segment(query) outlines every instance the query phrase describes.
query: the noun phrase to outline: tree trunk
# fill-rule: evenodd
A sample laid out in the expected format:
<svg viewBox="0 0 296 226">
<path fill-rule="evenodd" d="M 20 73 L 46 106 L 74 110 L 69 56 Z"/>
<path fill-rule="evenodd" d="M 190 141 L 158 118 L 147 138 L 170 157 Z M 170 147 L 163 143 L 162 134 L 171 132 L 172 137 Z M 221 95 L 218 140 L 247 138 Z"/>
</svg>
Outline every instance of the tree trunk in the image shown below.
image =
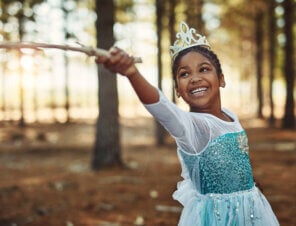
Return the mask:
<svg viewBox="0 0 296 226">
<path fill-rule="evenodd" d="M 169 2 L 169 27 L 170 41 L 170 45 L 174 45 L 173 44 L 175 40 L 176 35 L 175 34 L 175 22 L 176 22 L 175 18 L 175 14 L 176 0 L 172 0 L 170 1 Z M 172 100 L 175 104 L 176 102 L 175 87 L 175 83 L 173 77 L 173 73 L 172 75 Z"/>
<path fill-rule="evenodd" d="M 159 0 L 156 1 L 157 7 L 157 16 L 156 14 L 157 20 L 157 44 L 158 52 L 157 56 L 158 72 L 158 87 L 161 91 L 162 89 L 162 59 L 161 61 L 162 53 L 162 46 L 161 42 L 162 38 L 162 32 L 163 28 L 162 21 L 162 16 L 164 11 L 163 8 L 163 1 Z M 165 138 L 166 132 L 162 125 L 160 123 L 156 122 L 156 135 L 157 145 L 159 145 L 160 146 L 165 144 Z"/>
<path fill-rule="evenodd" d="M 5 56 L 5 61 L 1 62 L 1 66 L 2 70 L 1 69 L 2 74 L 1 79 L 1 100 L 2 104 L 1 109 L 3 116 L 3 120 L 7 119 L 6 118 L 6 97 L 5 88 L 7 75 L 6 73 L 7 67 L 7 63 L 6 58 Z"/>
<path fill-rule="evenodd" d="M 291 129 L 295 127 L 294 102 L 293 92 L 294 86 L 295 76 L 294 65 L 295 67 L 294 56 L 294 50 L 293 23 L 293 19 L 294 13 L 293 0 L 285 0 L 283 3 L 284 8 L 285 12 L 284 16 L 285 22 L 284 32 L 286 37 L 285 50 L 284 71 L 286 83 L 286 93 L 287 91 L 285 106 L 285 112 L 283 120 L 283 128 L 287 128 Z"/>
<path fill-rule="evenodd" d="M 67 52 L 65 52 L 63 53 L 64 65 L 64 74 L 65 82 L 64 87 L 65 101 L 64 106 L 66 113 L 66 123 L 69 123 L 71 119 L 70 112 L 70 99 L 69 80 L 69 60 Z M 69 35 L 68 28 L 67 30 L 68 22 L 68 17 L 69 11 L 67 10 L 65 1 L 63 1 L 61 2 L 61 6 L 63 13 L 63 29 L 65 42 L 66 44 Z"/>
<path fill-rule="evenodd" d="M 19 89 L 20 107 L 20 117 L 18 125 L 21 127 L 25 127 L 24 108 L 24 81 L 23 68 L 21 64 L 21 60 L 22 54 L 20 50 L 18 50 L 19 71 Z M 19 29 L 18 32 L 19 36 L 19 40 L 22 41 L 24 32 L 24 17 L 21 13 L 18 18 Z"/>
<path fill-rule="evenodd" d="M 64 60 L 65 78 L 64 92 L 65 96 L 65 105 L 64 105 L 66 113 L 66 123 L 69 123 L 71 119 L 70 112 L 70 99 L 69 82 L 69 61 L 68 54 L 65 52 L 63 55 Z"/>
<path fill-rule="evenodd" d="M 274 78 L 275 58 L 276 40 L 275 42 L 276 34 L 276 26 L 275 22 L 276 22 L 274 9 L 275 11 L 275 2 L 276 1 L 272 0 L 270 2 L 268 12 L 269 10 L 269 31 L 268 35 L 269 41 L 269 87 L 269 99 L 270 111 L 269 122 L 270 126 L 273 126 L 275 121 L 274 114 L 274 106 L 273 95 L 273 91 L 272 87 Z"/>
<path fill-rule="evenodd" d="M 187 17 L 187 22 L 191 28 L 192 27 L 195 28 L 198 33 L 201 34 L 205 35 L 205 28 L 204 23 L 202 19 L 202 14 L 203 0 L 187 0 L 187 9 L 185 13 L 188 18 Z"/>
<path fill-rule="evenodd" d="M 257 117 L 259 118 L 263 118 L 263 111 L 262 113 L 263 105 L 263 100 L 262 81 L 262 76 L 263 52 L 263 25 L 262 27 L 263 19 L 263 12 L 259 10 L 258 12 L 257 12 L 255 24 L 256 23 L 255 27 L 256 39 L 256 47 L 257 47 L 256 51 L 256 55 L 257 83 L 257 94 L 258 102 Z"/>
<path fill-rule="evenodd" d="M 98 75 L 99 79 L 99 115 L 96 127 L 96 136 L 92 162 L 92 168 L 96 170 L 109 166 L 118 165 L 122 165 L 119 131 L 119 126 L 118 97 L 117 90 L 116 75 L 103 67 L 102 65 L 99 65 Z M 96 11 L 98 18 L 96 23 L 98 48 L 108 49 L 113 45 L 114 41 L 113 29 L 114 21 L 114 5 L 113 1 L 107 0 L 96 0 Z"/>
</svg>

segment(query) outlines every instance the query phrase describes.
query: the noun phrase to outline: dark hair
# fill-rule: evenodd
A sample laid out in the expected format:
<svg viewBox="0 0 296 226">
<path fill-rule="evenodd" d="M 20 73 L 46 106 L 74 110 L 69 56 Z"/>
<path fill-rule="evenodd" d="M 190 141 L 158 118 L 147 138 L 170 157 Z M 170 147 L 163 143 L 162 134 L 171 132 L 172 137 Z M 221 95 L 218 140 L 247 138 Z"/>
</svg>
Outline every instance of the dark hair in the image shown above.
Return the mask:
<svg viewBox="0 0 296 226">
<path fill-rule="evenodd" d="M 212 51 L 202 46 L 194 46 L 187 49 L 181 51 L 177 56 L 174 61 L 172 66 L 173 78 L 175 82 L 176 87 L 177 86 L 177 82 L 176 80 L 178 65 L 180 61 L 183 56 L 190 52 L 197 52 L 199 53 L 210 60 L 210 61 L 214 66 L 216 70 L 218 76 L 219 78 L 222 73 L 222 70 L 220 62 L 216 54 Z"/>
</svg>

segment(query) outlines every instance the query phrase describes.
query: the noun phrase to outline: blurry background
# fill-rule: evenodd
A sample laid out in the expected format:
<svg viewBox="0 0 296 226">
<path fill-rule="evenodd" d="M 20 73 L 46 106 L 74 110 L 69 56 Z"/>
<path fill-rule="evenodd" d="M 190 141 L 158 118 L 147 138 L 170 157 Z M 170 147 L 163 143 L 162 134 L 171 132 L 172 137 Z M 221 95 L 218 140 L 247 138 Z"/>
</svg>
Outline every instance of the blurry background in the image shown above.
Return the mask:
<svg viewBox="0 0 296 226">
<path fill-rule="evenodd" d="M 127 80 L 123 77 L 114 75 L 95 64 L 93 58 L 80 53 L 55 49 L 12 49 L 0 48 L 0 156 L 2 176 L 0 186 L 0 225 L 176 225 L 180 210 L 178 204 L 172 200 L 171 195 L 179 178 L 179 166 L 175 154 L 175 146 L 164 130 L 154 121 L 137 99 Z M 222 104 L 238 114 L 249 135 L 251 154 L 254 164 L 254 173 L 262 182 L 265 192 L 283 225 L 294 225 L 292 216 L 295 211 L 295 158 L 296 144 L 295 121 L 295 0 L 230 0 L 226 1 L 212 0 L 161 1 L 157 0 L 85 0 L 26 0 L 20 1 L 0 0 L 0 43 L 13 42 L 36 42 L 96 47 L 107 49 L 115 45 L 142 59 L 143 63 L 138 64 L 138 68 L 151 83 L 163 90 L 166 96 L 185 110 L 187 106 L 174 95 L 169 48 L 174 41 L 181 21 L 185 21 L 200 33 L 206 36 L 221 62 L 227 85 L 222 91 Z M 132 171 L 127 170 L 123 165 L 127 165 Z"/>
<path fill-rule="evenodd" d="M 101 15 L 97 15 L 94 1 L 55 0 L 41 1 L 15 1 L 1 0 L 0 23 L 0 41 L 28 41 L 76 45 L 96 46 L 96 20 L 105 13 L 114 14 L 114 29 L 115 44 L 132 54 L 143 58 L 144 63 L 139 65 L 140 69 L 149 80 L 156 85 L 161 72 L 161 85 L 167 96 L 172 97 L 172 84 L 170 65 L 169 47 L 175 38 L 175 34 L 179 29 L 179 23 L 183 20 L 206 36 L 221 60 L 223 70 L 227 80 L 227 87 L 223 92 L 223 101 L 225 106 L 235 110 L 240 116 L 283 119 L 288 110 L 285 108 L 287 96 L 293 94 L 294 87 L 286 83 L 296 76 L 292 65 L 285 64 L 295 62 L 294 49 L 295 24 L 293 17 L 295 13 L 294 6 L 285 11 L 285 1 L 209 1 L 195 0 L 163 2 L 159 1 L 134 1 L 126 0 L 114 1 L 114 12 L 102 11 Z M 93 61 L 82 54 L 52 50 L 41 51 L 27 50 L 18 51 L 1 49 L 1 112 L 0 116 L 2 121 L 15 121 L 36 122 L 55 121 L 64 122 L 70 119 L 95 119 L 98 113 L 97 102 L 98 88 L 96 66 Z M 119 78 L 118 87 L 121 116 L 137 116 L 146 114 L 124 79 Z M 103 34 L 105 30 L 98 30 L 98 35 Z M 291 73 L 284 71 L 290 66 Z M 161 63 L 157 60 L 161 53 Z M 296 3 L 291 1 L 291 6 Z M 111 25 L 106 24 L 106 29 Z M 160 43 L 156 42 L 160 37 Z"/>
</svg>

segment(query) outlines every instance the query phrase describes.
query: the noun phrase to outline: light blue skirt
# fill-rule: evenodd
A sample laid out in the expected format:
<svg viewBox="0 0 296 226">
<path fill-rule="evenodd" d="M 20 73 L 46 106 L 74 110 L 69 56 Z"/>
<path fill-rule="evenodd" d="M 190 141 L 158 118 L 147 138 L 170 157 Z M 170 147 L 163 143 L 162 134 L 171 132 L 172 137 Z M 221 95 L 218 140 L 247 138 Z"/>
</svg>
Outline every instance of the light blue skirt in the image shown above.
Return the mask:
<svg viewBox="0 0 296 226">
<path fill-rule="evenodd" d="M 191 182 L 188 179 L 178 183 L 178 190 L 173 194 L 173 198 L 181 203 L 184 206 L 178 226 L 278 226 L 279 222 L 273 212 L 270 205 L 264 196 L 256 186 L 249 190 L 236 192 L 228 194 L 208 194 L 204 195 L 197 192 L 192 186 Z"/>
</svg>

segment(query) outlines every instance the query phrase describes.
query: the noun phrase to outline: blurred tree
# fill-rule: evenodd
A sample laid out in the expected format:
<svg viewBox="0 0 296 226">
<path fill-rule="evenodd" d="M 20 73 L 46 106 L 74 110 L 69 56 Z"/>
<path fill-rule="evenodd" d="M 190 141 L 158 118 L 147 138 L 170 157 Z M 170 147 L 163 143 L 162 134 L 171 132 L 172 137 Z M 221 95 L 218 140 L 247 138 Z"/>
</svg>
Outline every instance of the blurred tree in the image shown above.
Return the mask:
<svg viewBox="0 0 296 226">
<path fill-rule="evenodd" d="M 73 12 L 77 6 L 77 2 L 79 2 L 79 0 L 62 0 L 61 3 L 61 9 L 63 13 L 63 29 L 64 37 L 66 44 L 69 39 L 73 39 L 77 40 L 75 33 L 74 33 L 69 30 L 70 26 L 69 17 L 71 12 Z M 64 66 L 65 72 L 64 70 L 65 82 L 64 88 L 65 100 L 64 106 L 66 113 L 66 123 L 69 123 L 71 119 L 70 110 L 70 102 L 71 104 L 70 96 L 69 81 L 70 83 L 69 72 L 69 60 L 68 53 L 64 51 L 63 55 L 64 61 Z"/>
<path fill-rule="evenodd" d="M 169 29 L 170 41 L 170 45 L 174 45 L 173 44 L 175 41 L 176 34 L 175 33 L 176 16 L 175 14 L 176 4 L 176 0 L 172 0 L 167 3 L 169 3 L 168 8 L 168 13 L 169 23 L 168 25 Z M 172 100 L 175 104 L 176 103 L 175 86 L 173 78 L 173 73 L 172 76 Z"/>
<path fill-rule="evenodd" d="M 6 99 L 6 95 L 5 90 L 7 74 L 7 70 L 8 56 L 7 58 L 8 53 L 3 51 L 1 53 L 1 60 L 0 64 L 2 65 L 1 68 L 1 78 L 0 76 L 1 82 L 1 109 L 4 121 L 6 118 L 6 104 L 7 106 Z"/>
<path fill-rule="evenodd" d="M 68 28 L 71 26 L 69 26 L 71 22 L 69 18 L 75 11 L 79 6 L 79 1 L 77 0 L 63 0 L 59 3 L 61 4 L 61 9 L 63 13 L 63 30 L 65 42 L 68 43 L 66 42 L 72 39 L 77 40 L 78 40 L 77 35 Z M 65 76 L 65 83 L 64 87 L 65 101 L 64 106 L 66 113 L 66 123 L 69 123 L 71 120 L 70 107 L 71 109 L 71 99 L 70 88 L 69 81 L 70 83 L 69 72 L 69 59 L 68 52 L 64 52 L 63 56 L 64 60 Z"/>
<path fill-rule="evenodd" d="M 6 74 L 6 60 L 5 58 L 7 57 L 2 57 L 1 62 L 0 62 L 2 66 L 1 67 L 1 96 L 0 100 L 1 98 L 1 109 L 3 116 L 5 113 L 6 109 L 6 105 L 5 90 L 4 92 L 5 88 Z M 6 55 L 4 53 L 0 53 L 4 56 Z"/>
<path fill-rule="evenodd" d="M 158 79 L 158 87 L 161 91 L 162 89 L 162 82 L 163 78 L 162 69 L 163 69 L 162 58 L 163 51 L 162 50 L 162 45 L 163 35 L 162 35 L 164 27 L 163 22 L 163 16 L 165 11 L 165 7 L 164 3 L 166 2 L 160 0 L 156 0 L 156 17 L 157 37 L 157 47 L 158 51 L 157 55 L 157 59 Z M 157 145 L 161 145 L 160 146 L 165 144 L 165 139 L 166 131 L 161 124 L 156 121 L 156 137 Z"/>
<path fill-rule="evenodd" d="M 96 127 L 96 136 L 92 162 L 92 169 L 98 170 L 104 167 L 115 165 L 122 165 L 119 129 L 118 95 L 117 90 L 116 75 L 103 67 L 102 65 L 98 65 L 99 87 L 99 114 Z M 109 49 L 114 43 L 113 24 L 114 26 L 114 5 L 113 1 L 107 0 L 96 0 L 96 12 L 98 16 L 96 23 L 97 33 L 97 47 L 105 49 Z"/>
<path fill-rule="evenodd" d="M 35 5 L 39 4 L 45 0 L 26 0 L 20 1 L 6 0 L 2 0 L 1 3 L 3 6 L 2 10 L 2 14 L 6 15 L 7 22 L 9 22 L 9 18 L 16 18 L 18 27 L 17 30 L 17 34 L 10 34 L 10 36 L 8 37 L 12 39 L 15 35 L 19 41 L 22 41 L 24 36 L 26 33 L 26 28 L 25 26 L 27 22 L 34 21 L 34 12 L 33 8 Z M 19 49 L 18 53 L 19 69 L 19 86 L 20 108 L 20 113 L 19 126 L 25 126 L 24 111 L 24 101 L 23 78 L 23 69 L 20 63 L 22 55 L 21 51 Z"/>
<path fill-rule="evenodd" d="M 263 0 L 254 0 L 248 1 L 244 0 L 238 1 L 227 1 L 227 2 L 216 0 L 219 4 L 223 4 L 223 10 L 222 25 L 227 32 L 227 33 L 231 35 L 231 44 L 230 53 L 234 62 L 236 61 L 235 57 L 236 53 L 235 49 L 239 50 L 240 54 L 237 58 L 244 61 L 243 65 L 238 61 L 235 63 L 240 64 L 239 68 L 241 76 L 241 80 L 249 81 L 251 89 L 249 101 L 257 99 L 255 108 L 257 117 L 263 118 L 263 111 L 265 100 L 264 102 L 265 92 L 264 79 L 266 64 L 268 63 L 265 56 L 266 52 L 266 45 L 267 39 L 266 30 L 267 26 L 266 22 L 267 8 L 267 1 Z M 253 80 L 252 76 L 254 76 L 256 86 L 254 86 L 252 80 Z M 251 97 L 256 92 L 256 96 Z M 244 92 L 241 96 L 245 97 Z"/>
<path fill-rule="evenodd" d="M 7 74 L 8 52 L 5 50 L 1 52 L 1 63 L 0 61 L 2 71 L 1 72 L 1 109 L 3 116 L 4 120 L 6 117 L 5 118 L 6 112 L 6 98 L 5 89 Z M 9 15 L 7 11 L 6 10 L 2 10 L 2 11 L 0 14 L 0 20 L 3 26 L 7 24 L 8 22 Z M 0 40 L 8 40 L 9 38 L 9 31 L 8 33 L 5 29 L 1 29 L 0 32 Z M 3 9 L 8 6 L 6 6 L 5 2 L 1 1 L 0 2 L 0 9 Z"/>
<path fill-rule="evenodd" d="M 113 0 L 115 1 L 116 21 L 125 24 L 123 23 L 128 23 L 133 21 L 135 18 L 135 13 L 133 10 L 134 5 L 134 1 L 132 0 Z"/>
<path fill-rule="evenodd" d="M 33 78 L 32 84 L 33 88 L 33 110 L 35 118 L 35 121 L 38 122 L 38 81 L 37 83 L 38 79 L 37 80 L 38 76 L 38 65 L 36 64 L 35 63 L 32 70 Z M 34 53 L 33 57 L 36 57 L 36 53 Z"/>
<path fill-rule="evenodd" d="M 59 16 L 61 22 L 61 26 L 56 30 L 61 34 L 60 38 L 60 42 L 67 44 L 71 42 L 80 42 L 87 46 L 93 46 L 95 42 L 90 42 L 90 38 L 91 39 L 95 40 L 94 26 L 90 26 L 91 23 L 94 22 L 94 2 L 91 0 L 86 1 L 76 0 L 59 0 L 55 1 L 52 1 L 48 3 L 52 12 L 57 12 Z M 60 78 L 56 78 L 56 82 L 53 74 L 52 83 L 52 87 L 50 91 L 50 103 L 49 107 L 51 108 L 52 114 L 55 121 L 58 121 L 58 117 L 56 115 L 56 109 L 61 106 L 65 111 L 65 123 L 71 122 L 71 107 L 78 103 L 77 98 L 70 98 L 74 95 L 74 91 L 71 95 L 71 80 L 76 80 L 69 77 L 71 76 L 69 67 L 72 59 L 76 59 L 68 53 L 70 52 L 64 51 L 62 56 L 63 72 L 64 77 L 63 88 L 64 101 L 60 104 L 56 97 L 58 92 L 59 92 L 59 88 L 56 86 L 57 82 L 62 81 Z M 84 14 L 86 10 L 89 14 Z M 50 35 L 49 39 L 53 37 Z M 75 23 L 75 26 L 72 25 Z"/>
<path fill-rule="evenodd" d="M 68 53 L 66 52 L 63 53 L 64 62 L 64 66 L 65 72 L 64 70 L 65 82 L 64 88 L 65 100 L 65 105 L 64 105 L 66 113 L 66 123 L 69 123 L 70 121 L 70 102 L 69 83 L 69 64 Z M 69 13 L 73 8 L 69 2 L 71 3 L 73 1 L 61 1 L 61 7 L 63 14 L 63 30 L 65 38 L 66 43 L 69 37 L 70 37 L 70 33 L 67 28 L 68 28 L 68 19 Z"/>
<path fill-rule="evenodd" d="M 276 29 L 275 8 L 276 5 L 274 0 L 271 0 L 268 5 L 268 38 L 269 48 L 268 52 L 269 76 L 269 99 L 270 111 L 269 122 L 270 126 L 273 126 L 275 121 L 274 112 L 274 105 L 272 88 L 274 79 L 275 61 L 276 53 L 275 55 L 276 45 L 276 33 L 277 35 Z"/>
<path fill-rule="evenodd" d="M 295 128 L 295 117 L 294 112 L 295 108 L 293 92 L 294 88 L 295 74 L 294 39 L 293 26 L 295 23 L 295 1 L 291 0 L 284 0 L 283 5 L 285 11 L 284 16 L 285 23 L 284 28 L 285 38 L 286 36 L 284 51 L 285 49 L 284 70 L 284 74 L 286 82 L 286 94 L 285 111 L 283 121 L 283 128 L 288 128 L 290 129 Z"/>
<path fill-rule="evenodd" d="M 295 62 L 294 51 L 295 49 L 293 40 L 294 40 L 293 26 L 295 26 L 295 1 L 291 0 L 277 1 L 260 0 L 252 1 L 230 1 L 224 2 L 224 9 L 227 15 L 222 18 L 224 22 L 226 21 L 227 32 L 230 32 L 234 35 L 232 40 L 236 40 L 236 37 L 240 37 L 237 40 L 243 44 L 248 40 L 255 40 L 256 45 L 255 60 L 257 71 L 256 80 L 257 78 L 257 96 L 258 106 L 257 113 L 259 117 L 263 117 L 263 108 L 266 103 L 271 109 L 269 117 L 270 125 L 273 125 L 275 119 L 274 112 L 274 108 L 273 91 L 272 87 L 275 76 L 275 71 L 284 66 L 284 73 L 286 84 L 286 98 L 285 111 L 283 119 L 283 128 L 295 128 L 295 113 L 294 115 L 295 104 L 293 94 L 295 79 L 295 69 L 292 62 L 294 60 Z M 282 59 L 282 50 L 277 48 L 278 46 L 276 40 L 281 26 L 276 24 L 275 11 L 276 3 L 283 6 L 284 27 L 285 47 L 283 50 L 284 59 Z M 248 34 L 247 30 L 255 30 L 254 35 L 244 36 L 243 35 Z M 245 68 L 247 76 L 251 74 L 250 67 Z M 269 74 L 268 78 L 264 78 L 265 74 Z M 264 101 L 264 97 L 268 97 L 268 101 Z M 254 21 L 255 28 L 253 29 L 252 21 Z M 268 84 L 264 84 L 264 81 L 268 81 Z M 222 3 L 221 1 L 216 0 L 216 2 Z M 246 64 L 241 66 L 244 67 L 249 64 Z M 246 53 L 250 55 L 250 51 Z M 236 30 L 240 32 L 235 33 Z M 267 57 L 264 57 L 265 53 Z M 268 73 L 266 70 L 268 67 Z"/>
<path fill-rule="evenodd" d="M 199 32 L 197 33 L 205 34 L 205 25 L 202 19 L 202 10 L 204 2 L 203 0 L 186 0 L 186 10 L 185 10 L 187 18 L 187 23 L 189 23 L 191 27 L 193 27 Z"/>
<path fill-rule="evenodd" d="M 265 34 L 266 22 L 265 18 L 266 12 L 266 4 L 265 0 L 253 0 L 251 1 L 243 1 L 243 4 L 241 8 L 241 14 L 248 19 L 248 23 L 245 24 L 248 28 L 253 27 L 253 33 L 255 48 L 255 58 L 254 62 L 256 66 L 256 80 L 257 84 L 256 85 L 258 105 L 257 106 L 257 118 L 264 118 L 263 112 L 264 104 L 264 88 L 263 84 L 264 66 L 265 63 L 264 58 L 265 50 L 264 46 L 265 38 L 264 40 Z M 241 42 L 244 40 L 240 40 Z"/>
<path fill-rule="evenodd" d="M 264 19 L 264 14 L 263 12 L 260 8 L 256 13 L 255 20 L 255 31 L 256 51 L 256 59 L 257 89 L 258 104 L 257 113 L 257 117 L 259 118 L 263 118 L 263 89 L 262 85 L 263 71 L 263 43 L 263 34 L 264 34 L 263 30 L 264 24 L 263 25 Z"/>
</svg>

